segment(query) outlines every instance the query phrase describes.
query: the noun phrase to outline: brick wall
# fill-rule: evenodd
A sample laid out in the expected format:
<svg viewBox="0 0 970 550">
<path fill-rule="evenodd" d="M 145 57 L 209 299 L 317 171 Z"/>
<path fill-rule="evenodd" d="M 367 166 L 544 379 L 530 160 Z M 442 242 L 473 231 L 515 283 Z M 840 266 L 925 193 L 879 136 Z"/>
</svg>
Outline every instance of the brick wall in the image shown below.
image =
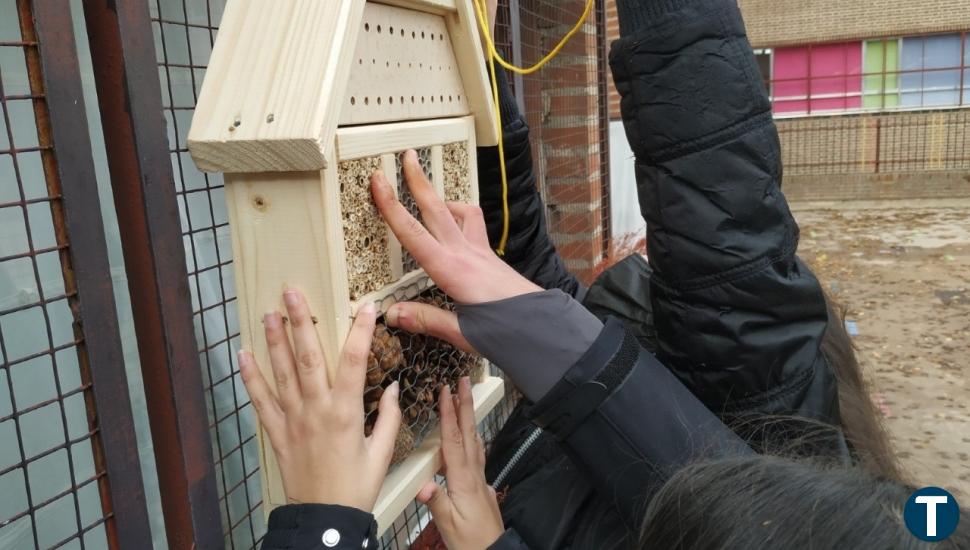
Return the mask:
<svg viewBox="0 0 970 550">
<path fill-rule="evenodd" d="M 777 120 L 785 170 L 784 188 L 789 200 L 868 200 L 970 197 L 970 110 L 953 109 L 936 111 L 833 116 Z"/>
<path fill-rule="evenodd" d="M 912 34 L 929 34 L 970 29 L 970 1 L 965 0 L 756 0 L 738 0 L 745 19 L 749 37 L 754 47 L 775 47 L 785 45 L 827 42 Z"/>
<path fill-rule="evenodd" d="M 777 120 L 786 176 L 834 174 L 871 174 L 928 171 L 953 171 L 970 173 L 970 111 L 963 109 L 933 111 L 829 116 Z"/>
<path fill-rule="evenodd" d="M 618 20 L 617 15 L 616 0 L 606 0 L 606 27 L 607 41 L 608 47 L 614 41 L 618 39 L 620 35 Z M 620 98 L 614 84 L 612 74 L 607 77 L 608 85 L 608 111 L 610 120 L 618 120 L 621 118 L 620 107 Z"/>
<path fill-rule="evenodd" d="M 596 16 L 595 11 L 582 29 L 548 65 L 536 74 L 524 77 L 522 82 L 526 117 L 530 125 L 536 172 L 547 208 L 549 229 L 552 239 L 570 271 L 589 283 L 594 267 L 603 257 L 604 204 L 608 204 L 602 189 L 602 142 L 599 113 L 602 98 L 599 91 Z M 585 0 L 521 0 L 521 35 L 524 63 L 529 64 L 550 50 L 573 25 L 585 7 Z"/>
</svg>

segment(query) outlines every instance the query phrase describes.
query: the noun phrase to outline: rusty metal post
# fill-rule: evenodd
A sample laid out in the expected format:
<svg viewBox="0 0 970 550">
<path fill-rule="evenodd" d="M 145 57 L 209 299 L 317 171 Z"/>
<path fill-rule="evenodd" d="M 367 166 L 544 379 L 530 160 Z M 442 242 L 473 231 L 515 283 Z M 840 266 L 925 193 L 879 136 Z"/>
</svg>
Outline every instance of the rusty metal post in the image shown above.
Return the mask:
<svg viewBox="0 0 970 550">
<path fill-rule="evenodd" d="M 96 467 L 105 473 L 98 481 L 107 538 L 113 548 L 150 548 L 152 543 L 122 349 L 85 110 L 71 14 L 61 2 L 53 0 L 19 0 L 18 10 L 22 17 L 29 16 L 34 22 L 21 25 L 25 41 L 36 41 L 38 48 L 28 48 L 26 55 L 32 95 L 36 98 L 34 104 L 37 127 L 42 143 L 42 159 L 49 196 L 60 198 L 51 203 L 58 244 L 66 245 L 60 253 L 66 293 L 76 321 L 74 326 L 82 383 L 89 384 L 92 391 L 84 393 Z"/>
<path fill-rule="evenodd" d="M 175 186 L 169 156 L 154 43 L 147 2 L 143 0 L 85 0 L 84 9 L 110 171 L 128 279 L 158 473 L 166 531 L 170 547 L 212 549 L 224 546 L 202 376 L 194 331 Z"/>
</svg>

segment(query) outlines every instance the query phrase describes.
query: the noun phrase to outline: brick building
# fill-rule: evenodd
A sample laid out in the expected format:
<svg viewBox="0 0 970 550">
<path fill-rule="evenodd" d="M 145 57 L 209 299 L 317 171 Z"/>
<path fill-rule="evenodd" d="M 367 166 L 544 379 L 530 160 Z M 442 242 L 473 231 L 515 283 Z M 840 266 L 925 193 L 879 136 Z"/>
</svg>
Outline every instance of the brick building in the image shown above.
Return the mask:
<svg viewBox="0 0 970 550">
<path fill-rule="evenodd" d="M 929 0 L 922 2 L 751 0 L 738 0 L 771 98 L 783 146 L 786 194 L 793 200 L 820 200 L 970 197 L 970 66 L 970 4 L 964 0 Z M 611 120 L 620 118 L 613 90 L 609 101 Z M 607 22 L 609 40 L 619 35 L 615 17 Z"/>
</svg>

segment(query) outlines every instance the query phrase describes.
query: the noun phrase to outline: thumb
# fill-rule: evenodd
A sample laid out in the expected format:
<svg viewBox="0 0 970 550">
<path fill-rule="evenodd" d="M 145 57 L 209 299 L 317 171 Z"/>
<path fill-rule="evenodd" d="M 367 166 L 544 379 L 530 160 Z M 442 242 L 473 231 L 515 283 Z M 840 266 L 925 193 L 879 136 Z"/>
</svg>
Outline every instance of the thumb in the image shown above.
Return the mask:
<svg viewBox="0 0 970 550">
<path fill-rule="evenodd" d="M 390 307 L 385 317 L 386 321 L 390 326 L 400 328 L 412 333 L 428 335 L 446 341 L 462 351 L 473 353 L 477 353 L 461 333 L 456 313 L 427 304 L 412 302 L 401 302 Z"/>
<path fill-rule="evenodd" d="M 428 507 L 432 514 L 436 522 L 440 526 L 449 524 L 452 508 L 452 504 L 448 493 L 439 485 L 433 479 L 424 485 L 416 497 L 417 500 Z"/>
</svg>

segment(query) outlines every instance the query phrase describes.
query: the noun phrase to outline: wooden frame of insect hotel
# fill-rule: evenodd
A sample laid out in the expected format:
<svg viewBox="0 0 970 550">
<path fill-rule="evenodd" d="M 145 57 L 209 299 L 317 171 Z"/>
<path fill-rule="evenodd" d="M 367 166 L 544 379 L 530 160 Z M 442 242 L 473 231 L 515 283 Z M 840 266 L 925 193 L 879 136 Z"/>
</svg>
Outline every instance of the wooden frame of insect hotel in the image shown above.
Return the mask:
<svg viewBox="0 0 970 550">
<path fill-rule="evenodd" d="M 271 373 L 259 315 L 278 308 L 284 283 L 302 289 L 319 320 L 317 327 L 329 368 L 334 366 L 358 305 L 375 300 L 383 312 L 396 301 L 418 299 L 448 306 L 448 301 L 398 243 L 375 209 L 369 191 L 369 176 L 377 168 L 396 178 L 400 201 L 417 213 L 401 174 L 401 151 L 414 148 L 438 193 L 448 200 L 477 202 L 476 144 L 496 144 L 493 107 L 471 0 L 387 0 L 381 3 L 362 0 L 230 0 L 225 10 L 188 139 L 190 151 L 200 170 L 224 172 L 234 256 L 242 344 L 254 353 L 268 379 Z M 480 421 L 503 397 L 502 380 L 487 375 L 481 359 L 466 355 L 442 342 L 378 326 L 370 360 L 365 404 L 366 428 L 372 427 L 378 397 L 391 380 L 401 379 L 403 421 L 393 465 L 374 511 L 381 531 L 389 525 L 439 467 L 439 440 L 432 428 L 437 386 L 466 374 L 473 375 L 476 415 Z M 274 452 L 259 429 L 264 511 L 286 503 Z"/>
</svg>

